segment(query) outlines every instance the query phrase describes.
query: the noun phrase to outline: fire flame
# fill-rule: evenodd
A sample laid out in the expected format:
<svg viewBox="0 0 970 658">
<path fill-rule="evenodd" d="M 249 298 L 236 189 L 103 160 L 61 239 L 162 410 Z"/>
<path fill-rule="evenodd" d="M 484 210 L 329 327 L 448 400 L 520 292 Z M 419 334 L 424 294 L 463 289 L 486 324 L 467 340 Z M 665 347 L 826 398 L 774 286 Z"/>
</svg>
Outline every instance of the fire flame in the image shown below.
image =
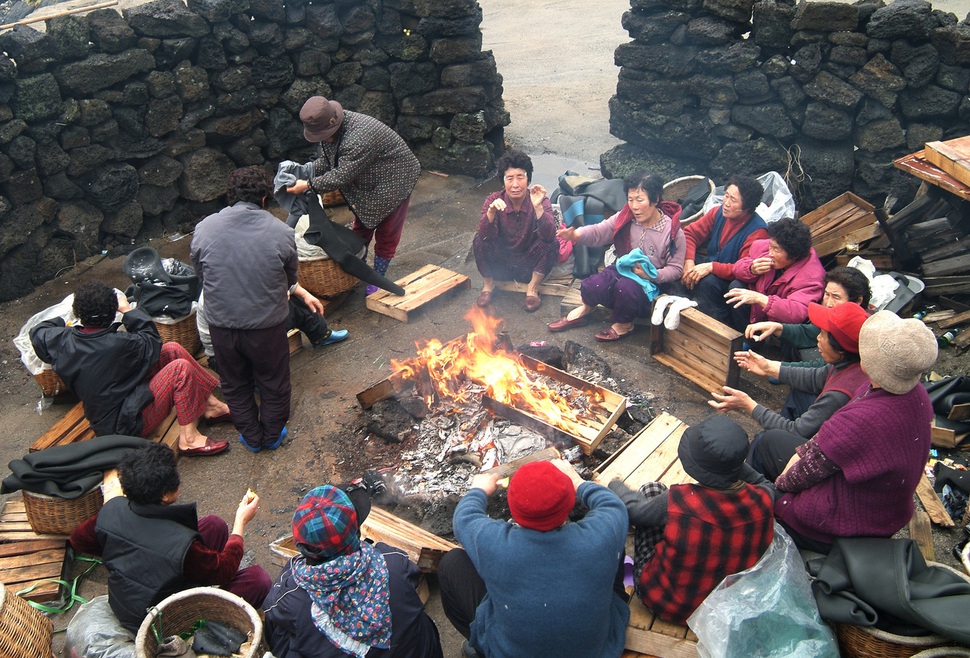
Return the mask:
<svg viewBox="0 0 970 658">
<path fill-rule="evenodd" d="M 583 418 L 595 418 L 585 407 L 575 408 L 566 397 L 549 387 L 537 373 L 524 367 L 510 352 L 497 344 L 497 330 L 503 320 L 490 316 L 476 306 L 463 317 L 471 322 L 474 330 L 463 338 L 443 343 L 436 339 L 417 342 L 418 357 L 404 361 L 391 360 L 391 365 L 405 380 L 421 382 L 426 377 L 435 394 L 424 391 L 429 408 L 434 406 L 434 396 L 460 403 L 469 403 L 476 394 L 463 384 L 469 380 L 484 386 L 488 395 L 499 402 L 528 413 L 575 436 L 583 436 L 590 424 Z M 599 407 L 603 400 L 602 394 L 594 390 L 582 391 L 587 395 L 589 404 Z"/>
</svg>

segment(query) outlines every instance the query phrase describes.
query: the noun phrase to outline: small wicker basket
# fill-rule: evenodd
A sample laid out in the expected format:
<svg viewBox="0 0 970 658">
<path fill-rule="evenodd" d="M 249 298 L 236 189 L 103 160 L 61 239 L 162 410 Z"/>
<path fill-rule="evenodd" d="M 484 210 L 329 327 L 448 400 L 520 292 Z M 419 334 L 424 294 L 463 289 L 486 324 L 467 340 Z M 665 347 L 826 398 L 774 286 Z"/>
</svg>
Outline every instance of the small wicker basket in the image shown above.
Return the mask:
<svg viewBox="0 0 970 658">
<path fill-rule="evenodd" d="M 198 620 L 220 621 L 248 635 L 250 647 L 239 650 L 243 658 L 254 658 L 258 655 L 263 634 L 263 627 L 259 616 L 254 608 L 239 596 L 214 587 L 200 587 L 182 591 L 168 597 L 151 609 L 139 628 L 135 641 L 136 658 L 155 658 L 157 648 L 156 631 L 161 638 L 192 631 L 194 625 Z"/>
<path fill-rule="evenodd" d="M 705 176 L 697 175 L 693 175 L 675 179 L 665 184 L 663 188 L 662 200 L 667 201 L 671 201 L 681 203 L 688 193 L 692 188 L 706 179 Z M 682 225 L 686 225 L 701 217 L 702 213 L 700 211 L 688 217 L 681 216 L 680 221 Z M 715 187 L 713 181 L 707 179 L 709 184 L 710 193 L 714 193 Z"/>
<path fill-rule="evenodd" d="M 22 490 L 25 510 L 31 528 L 38 534 L 47 534 L 66 535 L 71 533 L 77 525 L 98 513 L 103 504 L 103 496 L 100 485 L 77 498 L 70 500 L 48 495 Z"/>
<path fill-rule="evenodd" d="M 6 658 L 48 658 L 53 655 L 52 646 L 53 625 L 51 620 L 38 610 L 29 605 L 27 601 L 17 596 L 6 587 L 0 587 L 0 654 Z"/>
<path fill-rule="evenodd" d="M 337 262 L 329 258 L 303 259 L 299 263 L 298 277 L 300 285 L 314 295 L 321 298 L 330 299 L 342 293 L 353 289 L 360 280 L 355 277 L 346 273 Z"/>
<path fill-rule="evenodd" d="M 70 390 L 67 386 L 56 372 L 49 368 L 45 368 L 40 373 L 33 375 L 41 389 L 45 397 L 53 397 Z"/>
<path fill-rule="evenodd" d="M 196 316 L 197 309 L 193 309 L 190 314 L 175 322 L 168 322 L 164 319 L 154 318 L 155 325 L 163 342 L 175 342 L 181 345 L 192 357 L 203 347 L 198 331 Z"/>
<path fill-rule="evenodd" d="M 319 195 L 321 204 L 324 207 L 343 205 L 347 203 L 339 189 Z"/>
</svg>

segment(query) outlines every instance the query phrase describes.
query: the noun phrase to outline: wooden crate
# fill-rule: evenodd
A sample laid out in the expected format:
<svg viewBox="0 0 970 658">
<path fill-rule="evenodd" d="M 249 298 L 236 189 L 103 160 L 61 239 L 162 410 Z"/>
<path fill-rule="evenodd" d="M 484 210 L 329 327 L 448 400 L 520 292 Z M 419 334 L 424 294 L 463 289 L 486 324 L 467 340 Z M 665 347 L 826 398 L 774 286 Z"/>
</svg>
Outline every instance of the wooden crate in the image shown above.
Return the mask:
<svg viewBox="0 0 970 658">
<path fill-rule="evenodd" d="M 707 392 L 721 392 L 723 386 L 737 387 L 740 379 L 740 369 L 732 355 L 741 349 L 744 337 L 741 333 L 692 307 L 683 310 L 680 315 L 680 324 L 676 330 L 668 330 L 662 325 L 651 325 L 651 338 L 650 353 L 658 361 L 699 386 Z"/>
<path fill-rule="evenodd" d="M 450 291 L 460 288 L 470 288 L 469 277 L 435 265 L 426 265 L 415 272 L 394 282 L 406 290 L 402 297 L 381 289 L 366 297 L 366 308 L 388 316 L 407 323 L 410 313 L 440 297 Z"/>
<path fill-rule="evenodd" d="M 925 142 L 924 158 L 930 163 L 941 169 L 963 184 L 970 185 L 970 136 L 964 136 L 953 140 Z"/>
<path fill-rule="evenodd" d="M 35 585 L 35 589 L 23 595 L 25 599 L 42 602 L 60 599 L 60 585 L 49 581 L 63 579 L 67 571 L 67 537 L 60 535 L 37 535 L 28 523 L 22 495 L 15 494 L 7 497 L 0 515 L 0 581 L 15 593 Z"/>
<path fill-rule="evenodd" d="M 643 605 L 642 601 L 635 594 L 630 601 L 630 620 L 627 628 L 625 648 L 634 654 L 622 654 L 626 656 L 631 655 L 661 656 L 665 658 L 693 658 L 698 655 L 697 650 L 698 637 L 687 627 L 671 623 L 661 619 Z"/>
<path fill-rule="evenodd" d="M 386 511 L 374 506 L 371 510 L 360 529 L 362 537 L 373 542 L 382 542 L 401 549 L 407 553 L 409 558 L 425 573 L 436 573 L 441 556 L 458 545 L 447 541 Z M 273 563 L 281 567 L 292 557 L 298 554 L 291 534 L 273 541 L 270 547 Z"/>
<path fill-rule="evenodd" d="M 958 433 L 952 429 L 939 427 L 934 420 L 931 426 L 931 441 L 934 446 L 946 448 L 956 448 L 967 437 L 968 433 Z"/>
<path fill-rule="evenodd" d="M 851 192 L 846 192 L 800 218 L 811 230 L 813 246 L 820 258 L 834 254 L 850 245 L 858 245 L 883 234 L 874 211 L 874 206 Z"/>
<path fill-rule="evenodd" d="M 668 486 L 694 482 L 685 472 L 680 464 L 677 451 L 681 437 L 689 425 L 664 411 L 629 441 L 601 464 L 594 473 L 594 481 L 604 485 L 616 479 L 623 481 L 630 488 L 636 490 L 643 484 L 649 482 L 662 482 Z"/>
</svg>

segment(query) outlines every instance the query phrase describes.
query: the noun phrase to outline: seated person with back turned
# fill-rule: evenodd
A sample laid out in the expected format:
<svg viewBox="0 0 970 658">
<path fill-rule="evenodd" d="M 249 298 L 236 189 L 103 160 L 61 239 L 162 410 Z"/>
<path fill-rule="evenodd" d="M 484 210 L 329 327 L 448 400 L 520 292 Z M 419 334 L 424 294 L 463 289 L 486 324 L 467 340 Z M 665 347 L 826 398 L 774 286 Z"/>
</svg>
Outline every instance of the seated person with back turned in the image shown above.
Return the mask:
<svg viewBox="0 0 970 658">
<path fill-rule="evenodd" d="M 373 545 L 360 539 L 359 529 L 370 509 L 370 500 L 366 490 L 322 485 L 307 493 L 294 513 L 292 521 L 293 540 L 300 554 L 290 559 L 265 599 L 266 639 L 276 658 L 342 658 L 348 656 L 398 658 L 442 658 L 438 629 L 426 612 L 416 589 L 422 574 L 404 551 L 381 542 Z"/>
<path fill-rule="evenodd" d="M 212 394 L 219 381 L 199 365 L 177 342 L 163 343 L 152 320 L 142 309 L 132 309 L 125 297 L 97 279 L 81 284 L 75 293 L 73 309 L 82 326 L 66 327 L 62 319 L 56 318 L 41 323 L 31 331 L 31 342 L 38 357 L 49 364 L 82 401 L 85 415 L 97 436 L 116 434 L 146 437 L 156 430 L 174 407 L 177 415 L 180 454 L 188 456 L 216 455 L 228 449 L 228 442 L 206 438 L 198 429 L 199 420 L 204 417 L 211 423 L 229 420 L 228 406 Z M 119 331 L 120 325 L 113 322 L 120 310 L 125 331 Z"/>
<path fill-rule="evenodd" d="M 914 510 L 913 496 L 929 454 L 933 407 L 919 379 L 937 360 L 936 338 L 923 322 L 913 318 L 901 319 L 891 312 L 881 311 L 867 319 L 860 332 L 859 347 L 861 366 L 872 382 L 860 388 L 849 403 L 837 411 L 808 442 L 779 429 L 766 432 L 759 445 L 764 463 L 786 464 L 774 484 L 779 493 L 775 503 L 775 516 L 799 547 L 828 554 L 834 537 L 889 537 L 909 522 Z"/>
<path fill-rule="evenodd" d="M 528 284 L 523 310 L 534 313 L 540 306 L 539 285 L 557 262 L 559 245 L 556 236 L 556 222 L 545 189 L 540 185 L 530 186 L 534 165 L 526 153 L 509 149 L 498 160 L 496 165 L 503 178 L 504 188 L 488 196 L 484 202 L 478 230 L 473 241 L 473 251 L 478 269 L 484 279 L 483 288 L 476 302 L 479 307 L 486 307 L 491 302 L 496 280 L 503 281 L 512 280 Z"/>
<path fill-rule="evenodd" d="M 238 569 L 244 553 L 243 535 L 246 525 L 256 514 L 260 498 L 246 495 L 237 508 L 231 534 L 225 521 L 213 515 L 197 519 L 196 504 L 175 504 L 179 495 L 180 479 L 172 450 L 163 444 L 148 443 L 144 448 L 127 452 L 118 464 L 119 479 L 124 495 L 109 499 L 97 514 L 76 527 L 70 537 L 71 546 L 77 551 L 102 557 L 108 572 L 108 594 L 110 607 L 125 628 L 136 633 L 149 608 L 175 593 L 193 587 L 214 585 L 236 594 L 258 609 L 271 586 L 271 578 L 261 566 Z"/>
<path fill-rule="evenodd" d="M 820 330 L 817 342 L 824 364 L 819 367 L 796 367 L 777 361 L 769 360 L 751 350 L 735 353 L 735 360 L 741 368 L 758 375 L 776 378 L 781 382 L 815 397 L 813 404 L 800 416 L 790 418 L 781 413 L 776 413 L 758 403 L 742 391 L 724 385 L 722 394 L 712 393 L 714 400 L 708 404 L 721 411 L 739 410 L 750 414 L 765 430 L 780 429 L 802 437 L 806 441 L 816 434 L 821 425 L 839 409 L 846 405 L 860 387 L 869 380 L 861 368 L 858 352 L 859 331 L 869 315 L 859 305 L 849 303 L 830 308 L 815 304 L 809 304 L 809 317 Z M 764 433 L 759 433 L 751 442 L 749 464 L 773 482 L 781 471 L 768 468 L 757 459 L 757 447 Z"/>
<path fill-rule="evenodd" d="M 650 315 L 653 300 L 659 292 L 675 294 L 682 291 L 681 281 L 686 251 L 684 234 L 679 223 L 680 208 L 677 203 L 662 201 L 663 181 L 656 175 L 640 172 L 623 179 L 628 201 L 621 211 L 597 224 L 577 228 L 571 227 L 557 231 L 559 237 L 588 246 L 614 245 L 617 262 L 584 279 L 581 285 L 582 305 L 559 320 L 548 325 L 549 330 L 555 332 L 586 325 L 596 306 L 601 304 L 612 309 L 611 326 L 594 336 L 601 341 L 618 340 L 634 330 L 634 319 Z"/>
<path fill-rule="evenodd" d="M 619 479 L 608 485 L 624 501 L 635 532 L 634 572 L 636 592 L 646 607 L 667 621 L 682 625 L 724 577 L 748 569 L 758 562 L 773 540 L 772 486 L 744 462 L 748 447 L 747 436 L 742 428 L 725 416 L 713 416 L 687 429 L 681 437 L 678 453 L 683 470 L 699 483 L 670 486 L 655 482 L 645 484 L 637 491 L 632 491 Z"/>
<path fill-rule="evenodd" d="M 443 610 L 456 629 L 468 639 L 463 645 L 464 655 L 491 658 L 559 658 L 570 656 L 589 658 L 617 658 L 623 650 L 629 615 L 628 598 L 623 586 L 623 560 L 628 521 L 623 503 L 605 487 L 582 479 L 567 461 L 560 459 L 550 462 L 540 461 L 525 464 L 512 476 L 508 488 L 508 506 L 515 524 L 490 518 L 486 514 L 487 498 L 496 491 L 498 474 L 475 474 L 468 492 L 457 505 L 454 517 L 454 534 L 464 548 L 450 550 L 440 561 L 438 576 Z M 567 522 L 577 497 L 589 510 L 580 521 Z"/>
<path fill-rule="evenodd" d="M 699 219 L 684 227 L 686 246 L 686 257 L 682 280 L 703 313 L 725 324 L 729 323 L 730 307 L 725 303 L 724 296 L 735 277 L 733 270 L 734 263 L 739 259 L 746 256 L 755 240 L 767 238 L 767 224 L 755 212 L 765 191 L 754 177 L 736 175 L 731 178 L 726 187 L 722 205 L 712 208 Z M 707 252 L 702 261 L 696 251 L 703 247 Z"/>
<path fill-rule="evenodd" d="M 809 227 L 796 218 L 782 218 L 768 227 L 769 240 L 755 240 L 747 257 L 740 258 L 735 264 L 733 270 L 736 281 L 732 283 L 724 298 L 731 307 L 730 325 L 743 332 L 747 325 L 767 319 L 787 323 L 797 323 L 806 321 L 808 304 L 819 300 L 823 294 L 825 270 L 811 245 L 813 241 Z"/>
</svg>

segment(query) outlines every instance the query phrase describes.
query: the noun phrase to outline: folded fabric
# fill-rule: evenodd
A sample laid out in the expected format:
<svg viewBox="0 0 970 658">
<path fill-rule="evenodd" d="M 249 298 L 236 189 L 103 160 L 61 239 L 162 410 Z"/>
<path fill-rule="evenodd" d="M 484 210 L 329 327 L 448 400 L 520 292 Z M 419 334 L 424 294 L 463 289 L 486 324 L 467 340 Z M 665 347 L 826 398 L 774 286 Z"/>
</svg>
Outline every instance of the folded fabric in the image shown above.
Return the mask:
<svg viewBox="0 0 970 658">
<path fill-rule="evenodd" d="M 105 470 L 115 468 L 123 455 L 129 450 L 142 448 L 149 443 L 145 438 L 117 435 L 107 435 L 88 440 L 61 446 L 56 446 L 29 454 L 21 459 L 11 461 L 8 465 L 12 474 L 3 480 L 0 486 L 0 495 L 23 489 L 31 492 L 67 499 L 76 499 L 100 484 Z"/>
<path fill-rule="evenodd" d="M 942 566 L 927 565 L 915 541 L 907 539 L 865 538 L 837 538 L 828 556 L 812 561 L 809 568 L 817 576 L 812 588 L 821 614 L 825 620 L 867 626 L 875 626 L 885 631 L 901 635 L 922 635 L 933 632 L 963 643 L 970 643 L 970 626 L 966 623 L 970 608 L 970 583 L 958 574 Z"/>
<path fill-rule="evenodd" d="M 289 226 L 294 227 L 299 219 L 306 213 L 306 195 L 287 192 L 286 188 L 292 186 L 298 180 L 309 180 L 314 177 L 314 166 L 312 162 L 302 164 L 288 160 L 279 163 L 273 183 L 274 197 L 279 204 L 288 214 L 286 222 Z"/>
<path fill-rule="evenodd" d="M 659 289 L 652 279 L 656 278 L 658 273 L 656 268 L 647 256 L 638 247 L 618 259 L 616 263 L 616 267 L 619 274 L 636 282 L 640 285 L 647 297 L 648 301 L 653 301 L 659 294 Z M 645 279 L 633 272 L 633 268 L 639 264 L 650 279 Z"/>
</svg>

